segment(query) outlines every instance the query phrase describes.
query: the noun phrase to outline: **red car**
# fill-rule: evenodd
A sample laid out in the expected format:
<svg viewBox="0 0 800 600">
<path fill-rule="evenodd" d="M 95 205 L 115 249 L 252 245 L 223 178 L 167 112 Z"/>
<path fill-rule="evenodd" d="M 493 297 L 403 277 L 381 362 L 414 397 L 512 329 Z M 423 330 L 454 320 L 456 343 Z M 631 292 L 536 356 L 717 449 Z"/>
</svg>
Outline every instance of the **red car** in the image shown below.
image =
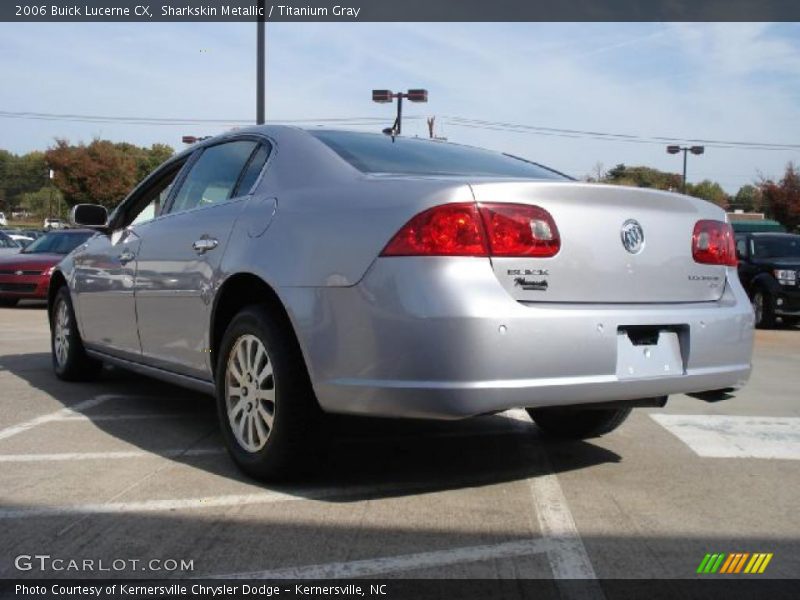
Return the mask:
<svg viewBox="0 0 800 600">
<path fill-rule="evenodd" d="M 70 252 L 93 236 L 95 232 L 90 230 L 62 230 L 50 232 L 34 241 L 19 253 L 0 256 L 0 306 L 10 307 L 15 306 L 20 299 L 46 299 L 51 275 L 54 267 Z"/>
</svg>

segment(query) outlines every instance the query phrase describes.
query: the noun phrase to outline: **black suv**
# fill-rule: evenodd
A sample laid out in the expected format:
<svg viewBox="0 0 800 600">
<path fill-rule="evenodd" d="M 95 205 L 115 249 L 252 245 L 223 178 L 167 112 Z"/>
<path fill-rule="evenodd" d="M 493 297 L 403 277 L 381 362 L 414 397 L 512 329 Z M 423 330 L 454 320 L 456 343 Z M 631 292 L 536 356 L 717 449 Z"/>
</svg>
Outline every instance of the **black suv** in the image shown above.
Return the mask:
<svg viewBox="0 0 800 600">
<path fill-rule="evenodd" d="M 738 271 L 740 279 L 752 301 L 756 320 L 756 326 L 762 328 L 774 327 L 777 316 L 781 318 L 786 325 L 796 325 L 800 320 L 800 235 L 780 233 L 743 233 L 736 235 L 737 254 L 739 261 Z"/>
</svg>

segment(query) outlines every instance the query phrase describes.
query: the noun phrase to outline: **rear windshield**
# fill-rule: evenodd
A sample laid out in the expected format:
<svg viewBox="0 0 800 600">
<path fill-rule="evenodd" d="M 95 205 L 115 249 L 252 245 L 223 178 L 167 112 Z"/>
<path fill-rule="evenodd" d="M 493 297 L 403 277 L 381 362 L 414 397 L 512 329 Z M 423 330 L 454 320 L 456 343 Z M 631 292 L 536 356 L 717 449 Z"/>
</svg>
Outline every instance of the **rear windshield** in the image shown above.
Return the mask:
<svg viewBox="0 0 800 600">
<path fill-rule="evenodd" d="M 365 173 L 385 173 L 427 175 L 452 175 L 506 177 L 536 179 L 568 179 L 564 175 L 540 165 L 512 156 L 472 147 L 415 138 L 392 137 L 377 134 L 335 131 L 309 131 L 356 168 Z"/>
</svg>

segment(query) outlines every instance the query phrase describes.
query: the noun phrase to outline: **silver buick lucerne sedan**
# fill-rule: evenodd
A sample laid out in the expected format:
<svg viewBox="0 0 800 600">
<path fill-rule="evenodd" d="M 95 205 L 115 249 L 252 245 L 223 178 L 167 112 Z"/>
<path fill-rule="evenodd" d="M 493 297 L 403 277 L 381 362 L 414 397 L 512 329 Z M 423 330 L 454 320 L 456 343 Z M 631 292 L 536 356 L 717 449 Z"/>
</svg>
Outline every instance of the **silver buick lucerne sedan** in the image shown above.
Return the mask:
<svg viewBox="0 0 800 600">
<path fill-rule="evenodd" d="M 73 209 L 73 221 L 98 232 L 56 267 L 49 292 L 53 363 L 58 377 L 74 381 L 95 375 L 103 361 L 216 395 L 223 439 L 239 467 L 256 477 L 277 477 L 294 473 L 325 426 L 324 413 L 442 419 L 453 419 L 524 407 L 543 430 L 556 436 L 589 437 L 611 432 L 637 406 L 662 406 L 669 394 L 730 390 L 743 386 L 750 373 L 754 314 L 737 277 L 733 234 L 722 209 L 695 198 L 658 191 L 582 183 L 518 157 L 455 144 L 364 133 L 268 126 L 233 132 L 192 146 L 154 171 L 108 216 L 102 206 L 80 205 Z"/>
</svg>

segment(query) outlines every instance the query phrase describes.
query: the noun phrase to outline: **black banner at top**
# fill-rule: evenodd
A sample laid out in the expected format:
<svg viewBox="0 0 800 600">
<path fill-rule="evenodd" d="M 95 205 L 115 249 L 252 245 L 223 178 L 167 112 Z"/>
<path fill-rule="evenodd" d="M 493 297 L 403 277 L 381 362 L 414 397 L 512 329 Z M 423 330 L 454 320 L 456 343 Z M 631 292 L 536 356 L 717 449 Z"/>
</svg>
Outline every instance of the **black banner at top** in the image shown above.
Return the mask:
<svg viewBox="0 0 800 600">
<path fill-rule="evenodd" d="M 255 0 L 1 0 L 0 5 L 0 22 L 219 22 L 252 21 L 261 18 L 267 21 L 367 22 L 390 21 L 462 22 L 567 21 L 600 22 L 646 21 L 673 22 L 710 21 L 800 21 L 800 3 L 796 0 L 338 0 L 300 0 L 295 3 L 285 0 L 274 2 Z"/>
</svg>

